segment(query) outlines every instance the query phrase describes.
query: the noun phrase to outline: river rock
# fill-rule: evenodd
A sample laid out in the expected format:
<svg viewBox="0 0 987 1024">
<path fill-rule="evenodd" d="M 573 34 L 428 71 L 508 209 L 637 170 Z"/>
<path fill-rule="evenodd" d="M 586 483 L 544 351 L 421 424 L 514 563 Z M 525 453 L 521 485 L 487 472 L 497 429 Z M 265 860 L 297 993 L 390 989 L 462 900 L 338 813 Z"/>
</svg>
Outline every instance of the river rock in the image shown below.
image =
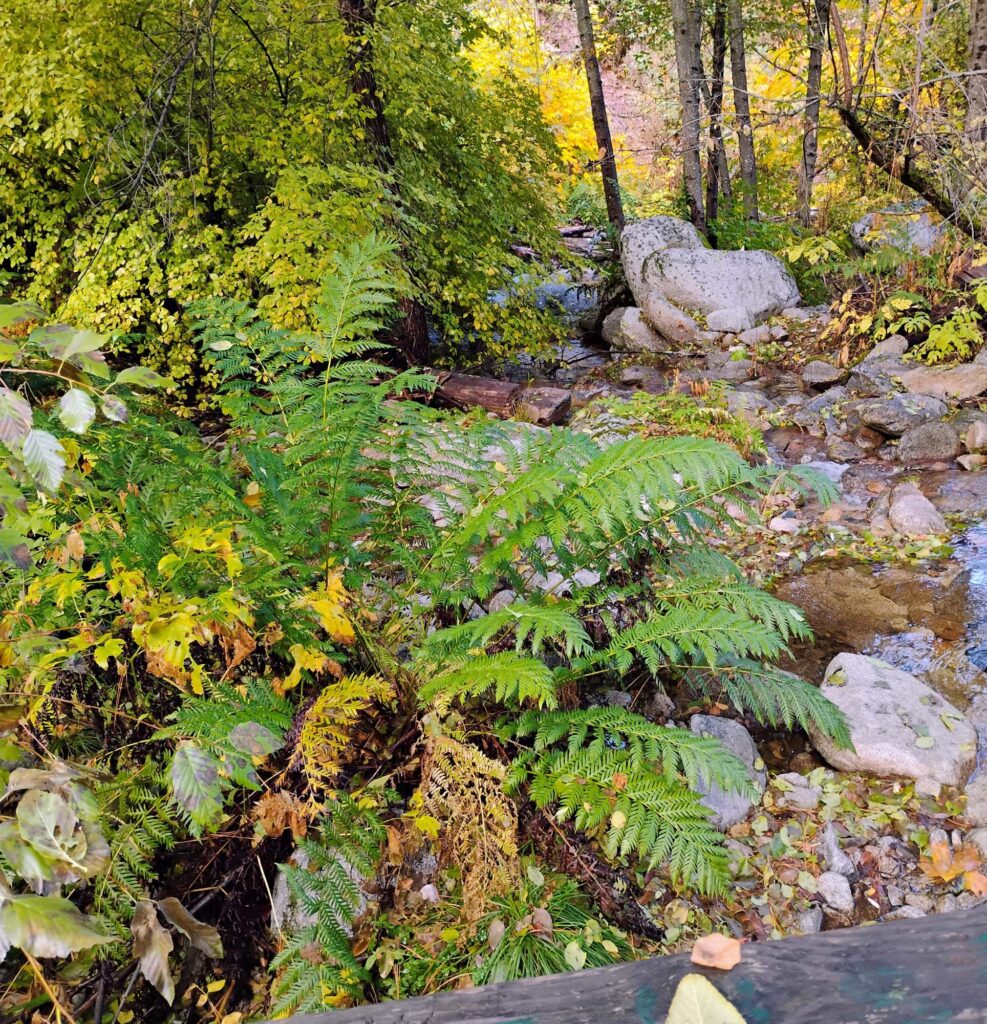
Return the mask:
<svg viewBox="0 0 987 1024">
<path fill-rule="evenodd" d="M 739 334 L 754 327 L 753 319 L 747 307 L 732 308 L 716 310 L 709 313 L 706 318 L 706 323 L 709 330 L 732 334 Z"/>
<path fill-rule="evenodd" d="M 849 915 L 854 909 L 855 904 L 848 879 L 843 875 L 833 871 L 827 871 L 820 874 L 816 879 L 817 891 L 827 905 L 838 912 Z"/>
<path fill-rule="evenodd" d="M 981 421 L 976 421 L 969 426 L 966 432 L 965 439 L 965 445 L 969 453 L 980 453 L 987 452 L 987 422 Z"/>
<path fill-rule="evenodd" d="M 745 309 L 755 322 L 799 302 L 799 294 L 793 278 L 778 258 L 767 252 L 707 250 L 691 224 L 669 216 L 659 216 L 636 222 L 626 227 L 621 238 L 621 257 L 626 279 L 638 305 L 652 321 L 654 303 L 667 302 L 682 310 L 695 310 L 705 315 L 727 309 Z"/>
<path fill-rule="evenodd" d="M 964 470 L 975 471 L 984 468 L 987 464 L 987 454 L 967 454 L 959 456 L 957 460 Z"/>
<path fill-rule="evenodd" d="M 987 826 L 987 775 L 980 775 L 966 785 L 965 794 L 967 802 L 965 817 L 972 826 Z"/>
<path fill-rule="evenodd" d="M 894 395 L 888 398 L 866 401 L 856 405 L 853 410 L 859 418 L 861 424 L 875 429 L 888 436 L 900 436 L 910 428 L 934 420 L 939 420 L 947 413 L 947 407 L 943 402 L 933 397 L 914 394 L 912 395 Z"/>
<path fill-rule="evenodd" d="M 726 748 L 743 762 L 749 777 L 759 793 L 763 795 L 767 780 L 766 773 L 751 735 L 741 723 L 726 718 L 697 714 L 690 721 L 690 727 L 693 733 L 718 739 Z M 713 812 L 711 821 L 717 828 L 725 829 L 745 819 L 755 805 L 744 795 L 725 791 L 714 785 L 707 784 L 701 777 L 697 790 L 702 796 L 702 803 Z"/>
<path fill-rule="evenodd" d="M 935 507 L 913 483 L 903 483 L 898 485 L 890 492 L 888 517 L 895 531 L 910 536 L 940 535 L 946 532 L 947 528 L 944 518 Z"/>
<path fill-rule="evenodd" d="M 819 843 L 818 852 L 827 871 L 850 877 L 855 874 L 855 868 L 851 859 L 842 848 L 832 822 L 828 822 L 819 835 Z"/>
<path fill-rule="evenodd" d="M 900 383 L 911 393 L 917 395 L 928 395 L 943 399 L 951 398 L 960 401 L 975 398 L 987 392 L 987 365 L 978 365 L 970 363 L 950 368 L 924 367 L 907 370 L 899 375 Z"/>
<path fill-rule="evenodd" d="M 642 310 L 642 315 L 646 322 L 664 338 L 676 344 L 686 344 L 698 341 L 703 341 L 706 334 L 695 319 L 665 300 L 653 294 Z"/>
<path fill-rule="evenodd" d="M 602 334 L 614 350 L 625 352 L 638 353 L 656 352 L 666 347 L 665 341 L 644 319 L 640 309 L 631 307 L 613 311 L 604 321 Z"/>
<path fill-rule="evenodd" d="M 885 776 L 932 780 L 948 786 L 962 786 L 974 765 L 977 739 L 975 730 L 960 712 L 929 687 L 910 674 L 896 669 L 874 658 L 845 653 L 834 658 L 827 669 L 821 692 L 844 713 L 853 745 L 853 749 L 842 749 L 816 729 L 810 730 L 812 741 L 822 756 L 836 769 Z"/>
<path fill-rule="evenodd" d="M 868 646 L 877 634 L 902 632 L 909 627 L 908 608 L 881 594 L 880 580 L 849 567 L 840 569 L 827 568 L 802 574 L 786 581 L 777 589 L 777 597 L 802 609 L 815 633 L 859 649 Z"/>
<path fill-rule="evenodd" d="M 815 387 L 827 387 L 840 382 L 846 378 L 847 371 L 824 360 L 812 360 L 805 365 L 802 370 L 802 380 L 807 385 Z"/>
<path fill-rule="evenodd" d="M 863 252 L 888 246 L 892 246 L 908 251 L 929 252 L 944 232 L 943 224 L 932 220 L 928 204 L 923 199 L 891 205 L 881 210 L 866 214 L 851 225 L 849 232 L 854 245 Z"/>
<path fill-rule="evenodd" d="M 869 361 L 882 357 L 901 357 L 908 351 L 908 341 L 903 335 L 894 334 L 875 344 L 864 360 Z"/>
<path fill-rule="evenodd" d="M 943 422 L 931 421 L 908 429 L 901 437 L 897 452 L 899 458 L 902 462 L 910 464 L 915 463 L 953 460 L 962 451 L 959 436 L 953 427 Z"/>
<path fill-rule="evenodd" d="M 840 386 L 836 386 L 807 402 L 793 415 L 793 422 L 804 429 L 810 431 L 821 431 L 829 427 L 836 428 L 836 409 L 842 403 L 848 400 L 849 396 L 847 390 Z"/>
</svg>

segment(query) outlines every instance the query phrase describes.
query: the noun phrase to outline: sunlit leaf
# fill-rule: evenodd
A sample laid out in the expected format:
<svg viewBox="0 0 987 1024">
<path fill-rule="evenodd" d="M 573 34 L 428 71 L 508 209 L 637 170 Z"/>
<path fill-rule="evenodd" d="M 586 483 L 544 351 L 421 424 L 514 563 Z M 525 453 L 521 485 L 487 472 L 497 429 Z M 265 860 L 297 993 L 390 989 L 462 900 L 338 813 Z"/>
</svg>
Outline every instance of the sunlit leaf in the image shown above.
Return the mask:
<svg viewBox="0 0 987 1024">
<path fill-rule="evenodd" d="M 64 451 L 59 440 L 46 431 L 32 429 L 24 440 L 22 452 L 25 466 L 42 489 L 52 492 L 57 490 L 63 479 L 65 468 Z"/>
<path fill-rule="evenodd" d="M 682 978 L 676 990 L 666 1018 L 666 1024 L 746 1024 L 745 1019 L 737 1010 L 703 975 L 689 974 Z"/>
<path fill-rule="evenodd" d="M 83 434 L 95 419 L 96 411 L 95 405 L 89 394 L 79 388 L 73 388 L 64 393 L 59 401 L 58 414 L 61 423 L 69 430 L 78 434 Z"/>
</svg>

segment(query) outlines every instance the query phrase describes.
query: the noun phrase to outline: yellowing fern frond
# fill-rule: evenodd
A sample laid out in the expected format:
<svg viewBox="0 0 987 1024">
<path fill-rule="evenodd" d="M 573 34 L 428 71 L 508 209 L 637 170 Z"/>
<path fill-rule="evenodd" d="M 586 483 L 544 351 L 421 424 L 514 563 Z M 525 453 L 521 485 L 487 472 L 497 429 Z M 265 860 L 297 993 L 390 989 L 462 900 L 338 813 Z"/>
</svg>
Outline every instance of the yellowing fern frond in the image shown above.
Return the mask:
<svg viewBox="0 0 987 1024">
<path fill-rule="evenodd" d="M 327 685 L 306 713 L 299 735 L 294 762 L 304 773 L 313 791 L 325 793 L 331 791 L 341 768 L 341 760 L 351 740 L 352 728 L 359 715 L 368 709 L 373 702 L 387 699 L 392 693 L 391 685 L 376 675 L 356 674 Z"/>
</svg>

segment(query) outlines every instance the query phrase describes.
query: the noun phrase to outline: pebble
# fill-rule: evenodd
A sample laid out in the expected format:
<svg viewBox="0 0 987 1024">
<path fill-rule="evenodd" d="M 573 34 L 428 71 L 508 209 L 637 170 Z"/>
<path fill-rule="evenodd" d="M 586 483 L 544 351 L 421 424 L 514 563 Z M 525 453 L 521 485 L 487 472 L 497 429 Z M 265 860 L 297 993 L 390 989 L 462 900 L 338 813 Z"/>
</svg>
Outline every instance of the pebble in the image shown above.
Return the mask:
<svg viewBox="0 0 987 1024">
<path fill-rule="evenodd" d="M 817 933 L 821 930 L 824 918 L 823 911 L 821 907 L 816 906 L 799 914 L 795 921 L 794 934 L 803 935 L 808 935 Z"/>
<path fill-rule="evenodd" d="M 833 825 L 830 821 L 825 827 L 819 837 L 819 852 L 827 871 L 836 873 L 843 876 L 849 877 L 855 874 L 855 868 L 850 858 L 842 849 Z"/>
<path fill-rule="evenodd" d="M 882 920 L 889 921 L 920 918 L 926 916 L 924 912 L 913 906 L 906 905 L 898 908 L 885 915 Z"/>
<path fill-rule="evenodd" d="M 819 894 L 831 908 L 842 913 L 849 914 L 854 910 L 855 904 L 848 880 L 845 876 L 834 871 L 826 871 L 819 875 L 816 881 Z"/>
</svg>

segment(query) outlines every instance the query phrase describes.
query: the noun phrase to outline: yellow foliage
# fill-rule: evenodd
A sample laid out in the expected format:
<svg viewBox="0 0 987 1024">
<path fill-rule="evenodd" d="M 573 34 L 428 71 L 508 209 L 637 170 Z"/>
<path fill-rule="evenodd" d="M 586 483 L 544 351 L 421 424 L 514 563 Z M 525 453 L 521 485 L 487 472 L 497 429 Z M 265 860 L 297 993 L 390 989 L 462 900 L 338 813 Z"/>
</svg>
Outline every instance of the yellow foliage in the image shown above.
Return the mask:
<svg viewBox="0 0 987 1024">
<path fill-rule="evenodd" d="M 312 610 L 329 636 L 338 643 L 350 644 L 356 639 L 352 623 L 345 613 L 344 608 L 349 601 L 349 596 L 343 586 L 340 573 L 329 573 L 323 590 L 309 592 L 298 601 L 299 607 L 306 607 Z"/>
<path fill-rule="evenodd" d="M 306 713 L 300 731 L 293 763 L 303 771 L 313 791 L 327 793 L 332 790 L 341 767 L 342 758 L 351 741 L 352 729 L 359 715 L 368 709 L 373 702 L 387 699 L 392 693 L 391 685 L 380 677 L 359 674 L 343 678 L 326 686 Z"/>
</svg>

